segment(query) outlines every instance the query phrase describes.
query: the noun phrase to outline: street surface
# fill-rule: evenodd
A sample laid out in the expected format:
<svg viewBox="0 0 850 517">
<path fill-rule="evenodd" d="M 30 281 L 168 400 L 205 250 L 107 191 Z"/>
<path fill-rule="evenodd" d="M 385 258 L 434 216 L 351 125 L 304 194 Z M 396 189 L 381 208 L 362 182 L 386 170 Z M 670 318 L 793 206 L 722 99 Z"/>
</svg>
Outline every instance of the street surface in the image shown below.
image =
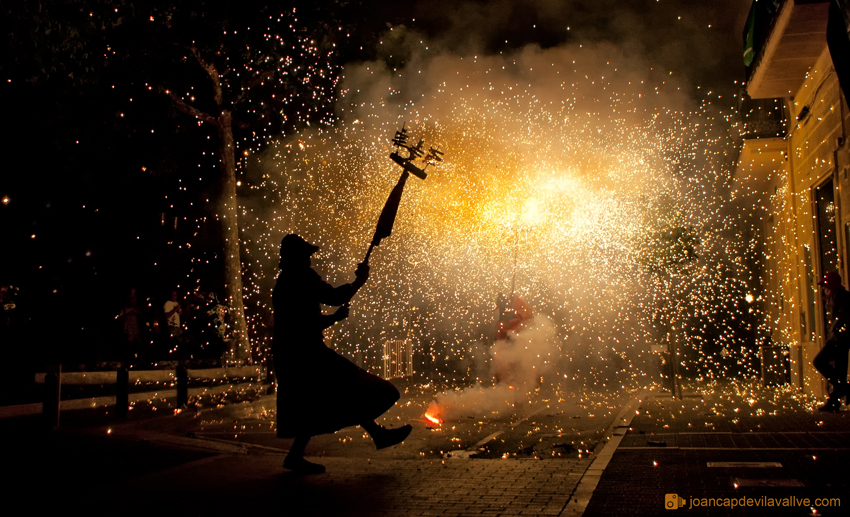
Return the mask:
<svg viewBox="0 0 850 517">
<path fill-rule="evenodd" d="M 147 514 L 168 510 L 187 515 L 276 511 L 285 515 L 433 515 L 470 516 L 549 515 L 554 516 L 671 515 L 664 505 L 669 494 L 676 494 L 691 507 L 678 510 L 689 515 L 846 515 L 845 494 L 850 493 L 850 409 L 831 414 L 816 411 L 817 401 L 786 388 L 762 388 L 754 383 L 693 383 L 680 401 L 657 389 L 613 396 L 599 393 L 571 393 L 566 386 L 541 390 L 511 411 L 490 417 L 457 415 L 436 426 L 423 417 L 437 393 L 433 387 L 401 386 L 404 396 L 380 423 L 393 427 L 411 421 L 415 430 L 403 444 L 378 452 L 360 429 L 352 428 L 313 439 L 307 457 L 328 467 L 325 474 L 301 477 L 280 467 L 290 442 L 274 436 L 274 397 L 261 385 L 235 385 L 229 392 L 195 399 L 196 407 L 178 410 L 165 398 L 137 405 L 125 421 L 116 420 L 109 407 L 63 413 L 63 430 L 50 433 L 38 432 L 32 419 L 1 419 L 0 430 L 7 445 L 6 466 L 12 477 L 5 489 L 12 495 L 37 489 L 51 496 L 33 501 L 33 510 L 84 508 L 88 515 Z M 771 508 L 692 507 L 693 501 L 741 499 L 789 498 L 809 504 Z"/>
<path fill-rule="evenodd" d="M 464 458 L 485 459 L 562 459 L 587 457 L 610 426 L 614 417 L 631 395 L 625 392 L 614 396 L 599 394 L 574 395 L 561 387 L 545 387 L 534 393 L 526 403 L 518 404 L 514 411 L 487 416 L 463 416 L 447 420 L 440 425 L 430 422 L 424 415 L 437 392 L 433 387 L 401 386 L 402 399 L 378 421 L 386 427 L 397 427 L 411 422 L 414 430 L 403 444 L 377 452 L 367 433 L 358 427 L 346 428 L 336 433 L 314 437 L 307 449 L 308 456 L 314 458 L 366 458 L 378 455 L 382 458 L 407 459 L 448 460 Z M 284 453 L 292 441 L 277 438 L 275 434 L 275 400 L 273 395 L 263 395 L 251 401 L 221 407 L 203 408 L 174 419 L 166 432 L 175 437 L 193 437 L 200 448 L 212 443 L 243 446 L 257 450 Z M 159 422 L 134 426 L 134 432 L 163 432 Z M 121 431 L 116 430 L 116 437 L 121 437 Z"/>
</svg>

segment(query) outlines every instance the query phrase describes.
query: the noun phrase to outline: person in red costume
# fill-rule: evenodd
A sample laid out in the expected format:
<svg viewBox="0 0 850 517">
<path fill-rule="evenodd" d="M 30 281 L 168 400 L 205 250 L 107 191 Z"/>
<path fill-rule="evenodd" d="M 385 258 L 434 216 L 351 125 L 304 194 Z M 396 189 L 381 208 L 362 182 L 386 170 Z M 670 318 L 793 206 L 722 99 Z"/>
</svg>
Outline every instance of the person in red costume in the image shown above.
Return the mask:
<svg viewBox="0 0 850 517">
<path fill-rule="evenodd" d="M 497 302 L 498 320 L 496 326 L 496 341 L 509 339 L 509 332 L 517 332 L 533 319 L 533 315 L 531 309 L 525 302 L 515 295 L 513 295 L 510 301 L 506 295 L 500 294 L 497 298 Z"/>
<path fill-rule="evenodd" d="M 515 295 L 510 299 L 501 293 L 497 298 L 497 305 L 498 317 L 496 325 L 496 343 L 504 343 L 493 349 L 492 371 L 494 375 L 494 379 L 497 384 L 504 382 L 511 383 L 517 380 L 520 364 L 515 360 L 509 359 L 515 353 L 511 352 L 505 353 L 512 348 L 513 335 L 531 323 L 533 316 L 531 309 L 525 302 Z M 499 354 L 496 349 L 504 352 Z"/>
</svg>

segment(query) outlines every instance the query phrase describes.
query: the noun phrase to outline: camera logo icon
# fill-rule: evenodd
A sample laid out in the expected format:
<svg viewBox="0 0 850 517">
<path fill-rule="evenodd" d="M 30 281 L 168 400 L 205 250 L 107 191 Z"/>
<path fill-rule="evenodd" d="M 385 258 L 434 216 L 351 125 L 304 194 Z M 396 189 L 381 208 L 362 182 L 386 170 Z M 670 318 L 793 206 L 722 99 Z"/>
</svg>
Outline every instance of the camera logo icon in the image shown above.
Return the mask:
<svg viewBox="0 0 850 517">
<path fill-rule="evenodd" d="M 672 510 L 680 508 L 686 505 L 685 499 L 680 497 L 676 494 L 665 494 L 664 503 L 665 509 Z"/>
</svg>

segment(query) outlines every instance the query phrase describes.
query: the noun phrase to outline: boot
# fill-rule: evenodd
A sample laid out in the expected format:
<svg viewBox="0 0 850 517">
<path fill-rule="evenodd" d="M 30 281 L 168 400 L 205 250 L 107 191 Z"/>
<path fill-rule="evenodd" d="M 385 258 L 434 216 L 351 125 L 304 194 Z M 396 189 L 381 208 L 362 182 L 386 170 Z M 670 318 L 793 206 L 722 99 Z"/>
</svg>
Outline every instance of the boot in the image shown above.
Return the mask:
<svg viewBox="0 0 850 517">
<path fill-rule="evenodd" d="M 841 407 L 841 403 L 838 397 L 834 397 L 831 394 L 827 401 L 823 405 L 818 407 L 818 411 L 831 412 L 835 412 L 839 411 Z"/>
<path fill-rule="evenodd" d="M 835 397 L 840 404 L 843 398 L 846 405 L 850 405 L 850 388 L 846 380 L 838 383 L 834 384 L 834 388 L 831 397 Z"/>
<path fill-rule="evenodd" d="M 288 456 L 284 459 L 283 467 L 294 472 L 295 473 L 304 475 L 319 474 L 324 473 L 326 470 L 324 466 L 319 464 L 313 463 L 308 461 L 302 457 L 298 458 L 291 458 Z"/>
<path fill-rule="evenodd" d="M 400 443 L 408 437 L 412 430 L 412 426 L 408 424 L 399 428 L 393 429 L 388 429 L 381 427 L 380 430 L 374 433 L 373 438 L 375 445 L 378 450 L 386 448 Z"/>
</svg>

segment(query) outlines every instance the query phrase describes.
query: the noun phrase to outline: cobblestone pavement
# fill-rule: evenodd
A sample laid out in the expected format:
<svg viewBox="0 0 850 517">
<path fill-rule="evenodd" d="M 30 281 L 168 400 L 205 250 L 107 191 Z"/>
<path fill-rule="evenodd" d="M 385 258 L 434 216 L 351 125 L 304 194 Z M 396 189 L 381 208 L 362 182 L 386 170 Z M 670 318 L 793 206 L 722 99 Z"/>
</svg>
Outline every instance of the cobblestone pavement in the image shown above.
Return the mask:
<svg viewBox="0 0 850 517">
<path fill-rule="evenodd" d="M 709 515 L 847 515 L 850 495 L 850 411 L 826 414 L 814 410 L 817 402 L 781 388 L 761 389 L 745 383 L 693 385 L 681 401 L 657 391 L 642 394 L 613 415 L 613 402 L 596 404 L 607 411 L 608 432 L 590 456 L 535 460 L 532 456 L 495 459 L 430 454 L 432 434 L 423 427 L 403 446 L 378 452 L 361 436 L 332 436 L 312 449 L 328 472 L 320 475 L 297 476 L 280 468 L 288 441 L 273 440 L 266 431 L 250 434 L 249 419 L 264 402 L 245 402 L 208 413 L 133 421 L 44 436 L 4 435 L 13 453 L 23 457 L 14 471 L 24 487 L 38 484 L 55 497 L 36 501 L 38 507 L 85 508 L 88 515 L 142 515 L 165 510 L 180 515 L 217 515 L 235 512 L 273 512 L 285 515 L 383 515 L 452 515 L 456 516 L 541 515 L 563 516 L 672 515 L 664 504 L 672 493 L 685 503 L 678 514 Z M 566 406 L 548 416 L 534 410 L 510 425 L 537 444 L 578 424 L 573 409 L 586 411 L 580 422 L 600 411 Z M 236 432 L 228 439 L 193 434 L 191 422 L 215 417 Z M 469 442 L 494 430 L 477 422 L 469 427 Z M 401 405 L 392 420 L 407 419 L 421 410 Z M 752 507 L 731 507 L 732 498 L 739 504 L 750 499 Z M 602 420 L 587 420 L 588 433 Z M 814 504 L 824 497 L 830 504 Z M 257 426 L 269 425 L 261 418 Z"/>
<path fill-rule="evenodd" d="M 85 426 L 86 415 L 76 415 L 75 425 L 57 433 L 29 433 L 9 419 L 0 429 L 6 442 L 15 445 L 8 468 L 18 474 L 10 494 L 37 485 L 52 496 L 38 502 L 40 509 L 82 507 L 90 515 L 147 515 L 164 510 L 181 515 L 218 515 L 224 512 L 276 512 L 285 515 L 457 515 L 562 515 L 593 457 L 586 456 L 612 423 L 618 411 L 614 397 L 578 403 L 543 395 L 516 414 L 493 419 L 466 418 L 433 430 L 420 420 L 425 399 L 407 399 L 391 411 L 382 422 L 392 426 L 411 420 L 415 431 L 404 444 L 377 452 L 362 431 L 354 428 L 317 438 L 308 448 L 308 457 L 328 467 L 325 474 L 299 477 L 281 467 L 290 440 L 276 440 L 264 407 L 275 401 L 271 396 L 225 404 L 206 404 L 202 410 L 177 411 L 165 400 L 159 402 L 164 417 L 142 418 L 137 408 L 126 421 L 109 420 L 109 407 L 87 416 L 96 424 Z M 484 458 L 462 452 L 481 452 L 484 442 L 532 452 Z M 552 449 L 551 444 L 572 440 L 586 448 L 574 448 L 571 458 L 559 453 L 570 447 Z M 617 394 L 628 402 L 628 393 Z"/>
<path fill-rule="evenodd" d="M 849 515 L 850 509 L 850 411 L 823 413 L 815 409 L 816 401 L 779 388 L 760 389 L 752 386 L 729 383 L 694 387 L 683 400 L 672 400 L 669 395 L 654 393 L 642 399 L 639 411 L 601 477 L 584 515 L 588 517 L 629 513 L 635 515 L 672 515 L 664 506 L 667 494 L 677 494 L 686 504 L 677 512 L 690 515 Z M 726 504 L 730 506 L 700 507 L 693 503 Z M 765 507 L 769 500 L 792 506 Z M 752 506 L 732 508 L 732 499 Z M 820 498 L 833 499 L 826 504 L 814 504 Z"/>
<path fill-rule="evenodd" d="M 436 460 L 432 461 L 381 459 L 322 458 L 328 472 L 322 475 L 300 476 L 283 471 L 280 466 L 283 456 L 225 454 L 187 464 L 140 479 L 130 480 L 115 488 L 117 494 L 156 494 L 151 498 L 134 502 L 134 510 L 165 508 L 195 515 L 219 514 L 223 511 L 267 511 L 279 508 L 282 515 L 353 515 L 411 516 L 428 515 L 461 516 L 534 515 L 560 515 L 590 460 L 571 459 L 555 461 L 525 460 Z M 100 501 L 109 507 L 122 502 L 118 498 Z"/>
<path fill-rule="evenodd" d="M 114 428 L 114 437 L 184 450 L 195 448 L 220 453 L 163 471 L 124 481 L 114 487 L 114 494 L 138 493 L 151 494 L 151 498 L 134 501 L 134 509 L 142 512 L 164 507 L 199 515 L 223 511 L 266 511 L 281 503 L 284 515 L 378 515 L 387 516 L 432 515 L 468 516 L 561 515 L 593 458 L 583 457 L 558 457 L 547 449 L 547 454 L 483 458 L 461 452 L 480 452 L 472 443 L 520 444 L 531 451 L 531 445 L 563 440 L 577 432 L 577 437 L 590 437 L 587 447 L 593 447 L 608 427 L 611 433 L 617 404 L 612 400 L 589 402 L 580 407 L 572 402 L 542 396 L 518 414 L 492 420 L 464 419 L 446 424 L 443 429 L 431 429 L 419 420 L 430 397 L 408 398 L 387 413 L 381 423 L 392 426 L 405 421 L 414 422 L 414 431 L 404 444 L 378 452 L 363 431 L 351 427 L 334 435 L 317 436 L 308 448 L 308 458 L 327 466 L 326 474 L 300 477 L 280 468 L 289 440 L 275 439 L 265 408 L 275 399 L 267 397 L 251 402 L 164 420 L 157 419 Z M 108 507 L 121 506 L 123 496 L 102 498 L 100 503 Z M 621 401 L 628 401 L 629 394 L 622 394 Z"/>
</svg>

